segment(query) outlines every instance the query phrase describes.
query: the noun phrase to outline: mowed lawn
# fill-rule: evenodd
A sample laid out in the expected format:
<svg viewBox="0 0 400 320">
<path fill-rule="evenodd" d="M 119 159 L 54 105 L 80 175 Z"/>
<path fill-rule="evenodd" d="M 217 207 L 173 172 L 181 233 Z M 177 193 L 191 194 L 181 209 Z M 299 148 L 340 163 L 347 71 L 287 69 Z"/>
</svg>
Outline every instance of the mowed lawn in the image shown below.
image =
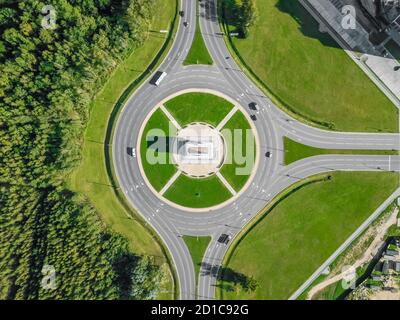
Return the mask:
<svg viewBox="0 0 400 320">
<path fill-rule="evenodd" d="M 398 110 L 336 43 L 328 34 L 318 32 L 318 24 L 297 0 L 255 0 L 257 19 L 251 28 L 247 39 L 233 39 L 234 45 L 245 62 L 262 81 L 271 92 L 281 100 L 282 104 L 298 113 L 302 117 L 341 131 L 398 132 Z"/>
<path fill-rule="evenodd" d="M 177 170 L 172 161 L 172 155 L 169 151 L 171 141 L 176 135 L 176 129 L 161 109 L 157 109 L 151 116 L 146 125 L 142 133 L 140 151 L 142 166 L 147 178 L 153 187 L 159 192 L 175 173 Z M 152 132 L 152 130 L 157 130 Z"/>
<path fill-rule="evenodd" d="M 325 149 L 317 148 L 302 144 L 292 140 L 284 136 L 284 151 L 285 149 L 284 158 L 284 162 L 286 166 L 294 162 L 308 157 L 320 155 L 335 154 L 346 154 L 369 155 L 398 155 L 400 151 L 384 150 L 364 150 L 342 149 Z"/>
<path fill-rule="evenodd" d="M 253 276 L 258 283 L 258 287 L 254 292 L 246 293 L 238 287 L 234 287 L 233 292 L 219 291 L 223 299 L 287 299 L 362 223 L 398 186 L 398 173 L 352 172 L 333 172 L 332 179 L 306 185 L 291 194 L 280 202 L 251 229 L 238 244 L 228 262 L 228 267 L 249 277 Z"/>
<path fill-rule="evenodd" d="M 192 208 L 207 208 L 221 203 L 229 199 L 232 195 L 219 179 L 216 175 L 206 178 L 198 179 L 190 178 L 183 174 L 181 174 L 165 193 L 163 197 L 179 205 Z"/>
<path fill-rule="evenodd" d="M 244 186 L 248 179 L 254 166 L 256 151 L 255 138 L 253 133 L 252 133 L 250 125 L 246 117 L 239 111 L 236 112 L 225 125 L 221 131 L 227 145 L 227 153 L 226 162 L 222 167 L 220 172 L 233 188 L 238 191 Z"/>
<path fill-rule="evenodd" d="M 195 93 L 187 93 L 176 97 L 166 102 L 165 105 L 168 110 L 182 127 L 193 122 L 205 122 L 214 126 L 215 127 L 220 123 L 233 107 L 231 103 L 220 97 L 210 94 L 193 92 Z"/>
<path fill-rule="evenodd" d="M 208 65 L 212 65 L 213 61 L 210 55 L 206 46 L 200 29 L 199 19 L 197 16 L 196 26 L 196 30 L 192 44 L 188 54 L 186 58 L 183 63 L 185 65 L 192 65 L 199 64 Z"/>
</svg>

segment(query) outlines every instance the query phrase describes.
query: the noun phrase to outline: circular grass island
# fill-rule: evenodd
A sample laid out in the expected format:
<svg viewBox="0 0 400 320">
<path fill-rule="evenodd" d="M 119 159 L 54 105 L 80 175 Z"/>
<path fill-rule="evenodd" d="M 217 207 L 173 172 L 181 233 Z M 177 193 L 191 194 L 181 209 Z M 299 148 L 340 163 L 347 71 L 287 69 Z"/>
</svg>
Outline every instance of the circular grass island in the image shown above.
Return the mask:
<svg viewBox="0 0 400 320">
<path fill-rule="evenodd" d="M 254 173 L 257 162 L 257 142 L 255 129 L 249 118 L 235 101 L 219 93 L 207 90 L 207 92 L 186 91 L 168 98 L 155 107 L 145 120 L 140 131 L 137 150 L 140 150 L 139 163 L 144 179 L 152 191 L 164 201 L 179 208 L 201 211 L 208 210 L 228 204 L 247 188 Z"/>
</svg>

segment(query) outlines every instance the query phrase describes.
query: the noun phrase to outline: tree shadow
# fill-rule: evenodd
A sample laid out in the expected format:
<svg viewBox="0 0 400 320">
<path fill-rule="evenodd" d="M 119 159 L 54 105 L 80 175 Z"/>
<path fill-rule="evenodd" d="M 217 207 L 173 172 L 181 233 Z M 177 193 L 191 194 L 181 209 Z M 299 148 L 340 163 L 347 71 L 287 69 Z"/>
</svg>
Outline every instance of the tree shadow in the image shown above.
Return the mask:
<svg viewBox="0 0 400 320">
<path fill-rule="evenodd" d="M 276 8 L 283 13 L 290 15 L 298 24 L 298 29 L 304 36 L 315 39 L 325 46 L 336 48 L 341 48 L 337 42 L 328 34 L 320 31 L 320 25 L 302 5 L 299 1 L 283 0 L 279 0 L 276 4 Z"/>
<path fill-rule="evenodd" d="M 219 281 L 215 286 L 220 288 L 228 292 L 234 291 L 234 287 L 239 286 L 246 292 L 251 292 L 255 291 L 258 286 L 257 281 L 252 277 L 236 271 L 230 268 L 226 267 L 222 267 L 219 265 L 214 265 L 207 263 L 203 262 L 199 264 L 201 268 L 200 272 L 201 276 L 210 276 L 214 278 Z"/>
<path fill-rule="evenodd" d="M 320 32 L 319 24 L 298 1 L 286 0 L 280 0 L 276 2 L 275 7 L 281 12 L 289 15 L 298 23 L 300 32 L 307 37 L 319 40 L 323 45 L 333 47 L 339 48 L 339 46 L 328 34 Z M 225 23 L 234 29 L 233 32 L 238 32 L 237 20 L 240 15 L 240 7 L 237 0 L 223 0 L 221 6 L 221 11 L 222 17 Z"/>
<path fill-rule="evenodd" d="M 202 17 L 213 22 L 217 22 L 218 21 L 218 17 L 217 13 L 215 9 L 215 1 L 213 0 L 206 0 L 201 2 L 200 3 L 200 7 L 205 9 L 204 12 L 206 13 L 201 12 L 200 15 Z"/>
<path fill-rule="evenodd" d="M 123 253 L 113 264 L 113 268 L 116 274 L 115 283 L 119 290 L 120 299 L 125 300 L 130 299 L 132 290 L 132 277 L 133 271 L 137 265 L 140 259 L 141 258 L 137 256 L 129 253 Z"/>
</svg>

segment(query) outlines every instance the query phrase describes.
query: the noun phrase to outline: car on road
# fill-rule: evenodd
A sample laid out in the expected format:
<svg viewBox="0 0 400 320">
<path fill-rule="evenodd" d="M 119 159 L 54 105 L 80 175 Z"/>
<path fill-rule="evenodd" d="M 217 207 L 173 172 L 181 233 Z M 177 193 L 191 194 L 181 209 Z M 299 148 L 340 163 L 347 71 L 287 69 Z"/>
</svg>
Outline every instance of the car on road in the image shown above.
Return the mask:
<svg viewBox="0 0 400 320">
<path fill-rule="evenodd" d="M 186 28 L 189 24 L 187 21 L 184 21 L 183 24 Z"/>
<path fill-rule="evenodd" d="M 129 147 L 127 147 L 127 154 L 132 157 L 136 157 L 136 152 L 135 148 Z"/>
<path fill-rule="evenodd" d="M 252 110 L 259 111 L 260 109 L 259 105 L 257 103 L 253 102 L 252 102 L 250 103 L 249 104 L 249 108 Z"/>
<path fill-rule="evenodd" d="M 156 73 L 150 81 L 150 83 L 156 86 L 159 86 L 162 81 L 167 75 L 167 73 L 162 71 L 157 71 Z"/>
<path fill-rule="evenodd" d="M 184 17 L 184 11 L 180 10 L 182 11 L 179 11 L 179 15 L 182 17 Z"/>
<path fill-rule="evenodd" d="M 218 237 L 218 242 L 220 243 L 227 244 L 231 238 L 231 236 L 227 234 L 221 234 L 219 238 Z"/>
<path fill-rule="evenodd" d="M 254 114 L 249 117 L 254 121 L 258 120 L 257 119 L 256 114 L 255 116 Z"/>
<path fill-rule="evenodd" d="M 267 151 L 265 154 L 265 155 L 267 158 L 271 158 L 272 155 L 270 151 Z"/>
</svg>

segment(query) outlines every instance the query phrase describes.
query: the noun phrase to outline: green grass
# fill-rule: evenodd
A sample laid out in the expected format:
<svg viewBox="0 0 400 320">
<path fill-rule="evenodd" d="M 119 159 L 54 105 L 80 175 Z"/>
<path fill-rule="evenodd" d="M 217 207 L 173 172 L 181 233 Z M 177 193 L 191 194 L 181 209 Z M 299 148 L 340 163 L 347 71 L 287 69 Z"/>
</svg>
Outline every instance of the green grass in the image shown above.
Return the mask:
<svg viewBox="0 0 400 320">
<path fill-rule="evenodd" d="M 152 115 L 145 126 L 141 139 L 141 148 L 140 153 L 142 162 L 142 166 L 147 178 L 153 187 L 159 192 L 171 178 L 177 170 L 170 158 L 171 154 L 162 150 L 153 149 L 156 147 L 150 144 L 155 138 L 153 135 L 147 136 L 150 130 L 155 129 L 161 130 L 166 134 L 157 136 L 159 138 L 164 138 L 168 139 L 169 135 L 176 136 L 176 128 L 172 125 L 167 117 L 161 109 L 157 109 Z M 156 158 L 161 157 L 165 162 L 153 164 L 148 161 L 147 154 L 156 156 Z M 169 131 L 171 125 L 172 132 Z"/>
<path fill-rule="evenodd" d="M 259 285 L 254 292 L 247 293 L 235 286 L 232 292 L 219 291 L 219 295 L 226 299 L 287 299 L 362 223 L 398 186 L 398 173 L 352 172 L 333 172 L 330 180 L 306 184 L 287 193 L 283 201 L 279 201 L 265 212 L 253 225 L 244 232 L 242 237 L 237 240 L 227 256 L 225 262 L 226 266 L 236 271 L 255 278 Z"/>
<path fill-rule="evenodd" d="M 305 158 L 319 155 L 336 154 L 343 154 L 374 155 L 398 155 L 400 151 L 384 150 L 363 150 L 329 149 L 325 149 L 317 148 L 302 144 L 292 140 L 284 136 L 284 151 L 285 149 L 284 158 L 284 162 L 286 166 L 294 162 Z"/>
<path fill-rule="evenodd" d="M 234 136 L 233 130 L 242 129 L 242 135 L 241 148 L 238 147 L 236 143 L 233 143 L 232 150 L 228 147 L 227 152 L 227 159 L 233 159 L 228 163 L 224 164 L 220 172 L 233 188 L 238 192 L 243 187 L 249 178 L 252 169 L 254 165 L 256 151 L 250 150 L 248 153 L 246 149 L 247 147 L 246 130 L 251 129 L 249 122 L 242 112 L 237 111 L 229 120 L 225 125 L 222 131 L 226 142 L 228 144 Z M 244 173 L 236 170 L 245 169 L 246 164 L 239 164 L 235 161 L 236 157 L 232 156 L 237 152 L 240 156 L 245 155 L 249 155 L 253 152 L 254 157 L 250 156 L 248 158 L 249 163 L 245 171 L 249 174 L 241 174 Z M 251 134 L 253 140 L 255 135 Z M 255 146 L 255 140 L 254 142 L 254 148 Z"/>
<path fill-rule="evenodd" d="M 246 66 L 273 97 L 277 104 L 297 117 L 320 126 L 343 131 L 398 132 L 398 111 L 390 101 L 336 43 L 329 35 L 319 32 L 317 23 L 298 1 L 292 0 L 255 0 L 257 18 L 250 30 L 248 38 L 244 39 L 232 38 L 233 51 L 237 53 L 242 64 Z M 235 0 L 224 0 L 229 3 Z M 229 30 L 234 31 L 231 26 Z"/>
<path fill-rule="evenodd" d="M 385 44 L 385 48 L 389 51 L 396 60 L 400 63 L 400 48 L 398 44 L 392 40 L 390 40 Z"/>
<path fill-rule="evenodd" d="M 197 284 L 202 260 L 211 238 L 210 236 L 206 237 L 182 236 L 190 252 L 193 262 L 195 270 L 196 280 L 196 284 Z"/>
<path fill-rule="evenodd" d="M 185 93 L 187 94 L 180 95 L 165 103 L 166 107 L 180 125 L 183 126 L 195 122 L 205 122 L 214 126 L 215 127 L 220 123 L 233 107 L 231 103 L 220 97 L 206 93 Z"/>
<path fill-rule="evenodd" d="M 179 205 L 192 208 L 207 208 L 221 203 L 229 199 L 232 195 L 221 182 L 218 177 L 212 176 L 207 178 L 197 179 L 190 178 L 183 174 L 182 173 L 166 192 L 163 197 Z"/>
<path fill-rule="evenodd" d="M 343 288 L 342 283 L 343 282 L 339 281 L 329 285 L 315 294 L 312 299 L 315 300 L 336 300 L 347 290 Z"/>
<path fill-rule="evenodd" d="M 135 212 L 122 201 L 123 197 L 119 193 L 117 186 L 111 183 L 108 175 L 105 156 L 105 145 L 107 130 L 114 108 L 119 102 L 121 95 L 127 89 L 129 94 L 145 79 L 145 75 L 150 71 L 145 69 L 154 61 L 155 64 L 159 63 L 166 51 L 161 52 L 164 45 L 166 50 L 172 44 L 167 42 L 166 35 L 153 32 L 149 32 L 147 41 L 141 47 L 137 49 L 125 60 L 120 63 L 92 104 L 90 118 L 85 134 L 83 144 L 82 159 L 79 165 L 69 178 L 68 186 L 72 191 L 80 193 L 87 197 L 95 208 L 106 225 L 116 232 L 124 236 L 129 242 L 130 249 L 137 254 L 150 255 L 156 257 L 156 261 L 161 264 L 166 276 L 166 281 L 160 284 L 161 288 L 164 292 L 157 297 L 164 300 L 173 298 L 175 290 L 171 271 L 167 263 L 167 256 L 158 239 L 153 235 L 151 230 L 144 226 L 142 221 Z M 151 30 L 169 29 L 177 11 L 176 0 L 157 0 L 154 17 L 151 23 Z M 160 58 L 156 61 L 152 60 L 156 57 Z"/>
<path fill-rule="evenodd" d="M 212 65 L 213 61 L 209 53 L 204 41 L 201 31 L 200 27 L 199 18 L 197 14 L 196 23 L 196 29 L 193 41 L 191 47 L 187 56 L 183 63 L 185 65 L 194 65 L 199 64 L 208 65 Z"/>
</svg>

